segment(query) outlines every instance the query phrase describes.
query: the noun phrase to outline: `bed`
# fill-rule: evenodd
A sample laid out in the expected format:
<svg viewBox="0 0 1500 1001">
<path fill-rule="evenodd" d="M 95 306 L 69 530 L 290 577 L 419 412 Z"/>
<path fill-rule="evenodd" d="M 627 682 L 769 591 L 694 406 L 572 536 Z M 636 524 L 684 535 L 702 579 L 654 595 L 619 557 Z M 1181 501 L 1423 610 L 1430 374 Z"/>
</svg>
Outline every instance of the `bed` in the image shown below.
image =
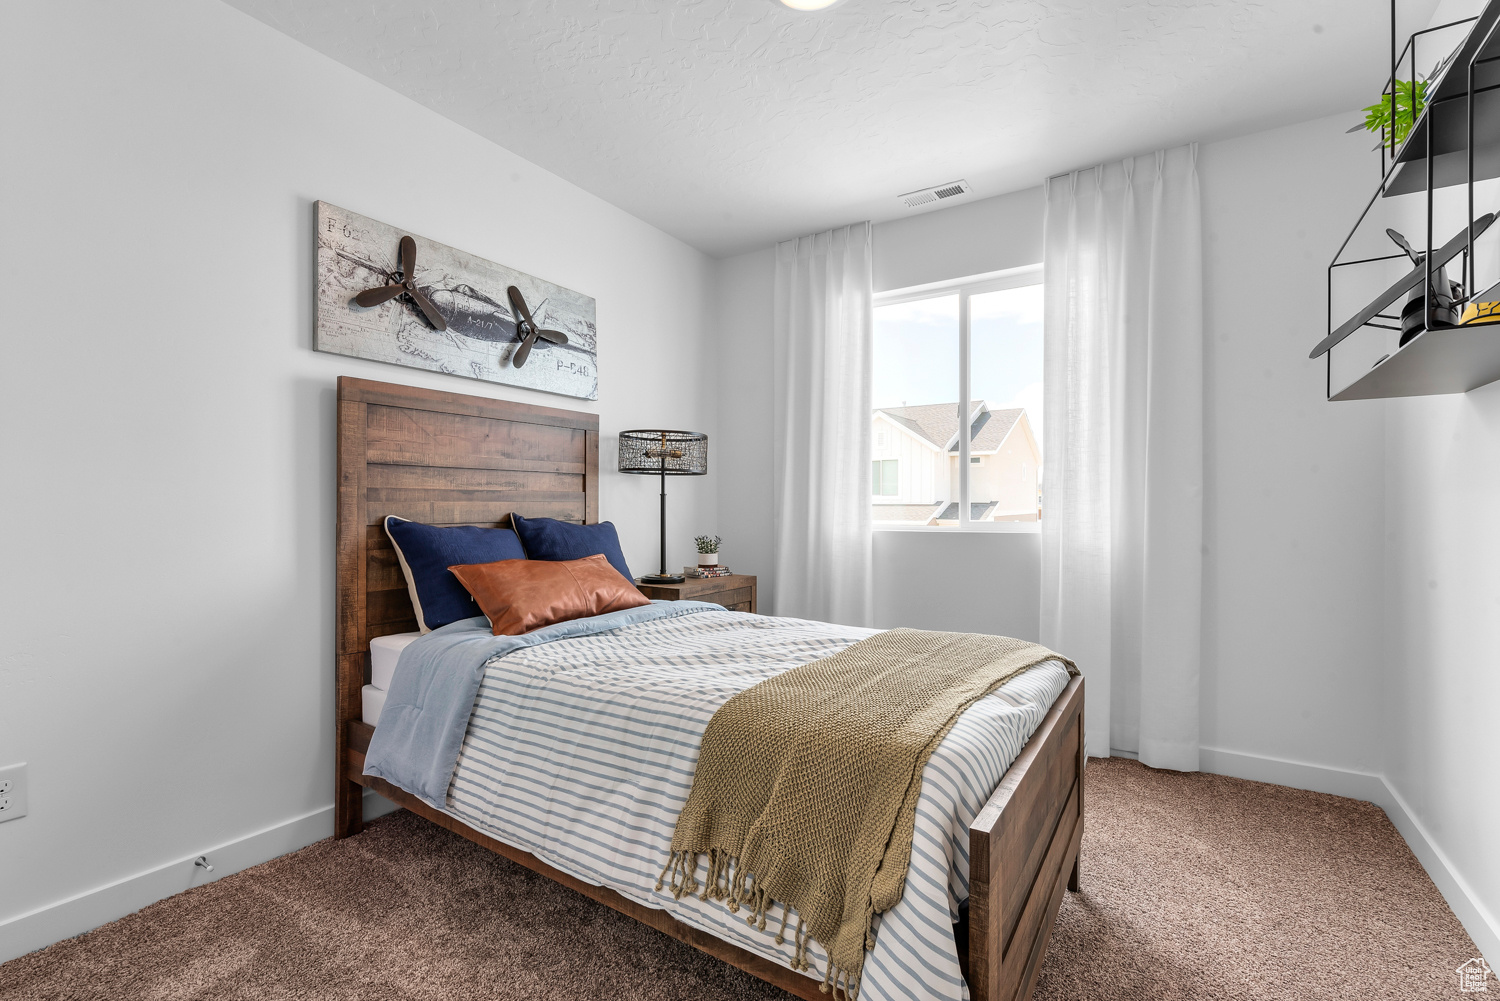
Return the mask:
<svg viewBox="0 0 1500 1001">
<path fill-rule="evenodd" d="M 809 1001 L 828 996 L 819 992 L 820 981 L 792 969 L 752 941 L 709 932 L 702 916 L 648 902 L 650 897 L 623 885 L 621 893 L 574 865 L 553 865 L 516 843 L 530 844 L 520 831 L 489 821 L 479 807 L 442 809 L 363 771 L 374 728 L 362 719 L 362 689 L 370 680 L 370 640 L 417 628 L 404 578 L 380 524 L 390 514 L 431 524 L 506 525 L 510 513 L 588 523 L 598 520 L 598 419 L 588 414 L 341 377 L 338 390 L 336 837 L 351 836 L 362 828 L 362 792 L 368 787 L 435 823 Z M 1083 679 L 1071 678 L 1035 712 L 1034 729 L 967 826 L 967 934 L 955 953 L 970 996 L 983 1000 L 1028 998 L 1032 990 L 1064 889 L 1078 887 L 1083 798 Z M 693 628 L 706 632 L 763 627 L 846 636 L 827 624 L 765 619 L 728 611 L 696 615 Z M 454 783 L 482 774 L 478 758 Z"/>
</svg>

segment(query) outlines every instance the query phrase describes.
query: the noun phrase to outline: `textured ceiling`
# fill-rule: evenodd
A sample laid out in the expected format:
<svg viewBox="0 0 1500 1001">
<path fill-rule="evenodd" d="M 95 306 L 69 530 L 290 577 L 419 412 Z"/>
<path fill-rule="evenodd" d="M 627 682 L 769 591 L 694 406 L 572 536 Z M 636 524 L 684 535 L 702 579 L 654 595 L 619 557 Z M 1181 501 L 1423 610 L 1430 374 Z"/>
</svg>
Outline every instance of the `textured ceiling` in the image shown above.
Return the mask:
<svg viewBox="0 0 1500 1001">
<path fill-rule="evenodd" d="M 1221 137 L 1370 104 L 1382 84 L 1389 32 L 1385 2 L 1362 0 L 847 0 L 828 11 L 798 14 L 771 0 L 229 0 L 230 4 L 717 257 L 831 226 L 903 215 L 894 195 L 962 177 L 983 197 L 1037 184 L 1049 174 L 1189 140 Z M 1437 0 L 1402 0 L 1403 19 L 1425 23 Z"/>
</svg>

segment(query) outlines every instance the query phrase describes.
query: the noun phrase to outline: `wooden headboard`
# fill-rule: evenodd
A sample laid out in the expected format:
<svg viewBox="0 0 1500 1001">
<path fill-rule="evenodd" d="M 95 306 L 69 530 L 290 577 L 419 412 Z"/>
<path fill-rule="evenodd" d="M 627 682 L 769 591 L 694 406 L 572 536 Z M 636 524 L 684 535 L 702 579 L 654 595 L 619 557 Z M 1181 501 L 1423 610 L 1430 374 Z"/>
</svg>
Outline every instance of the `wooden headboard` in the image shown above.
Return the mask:
<svg viewBox="0 0 1500 1001">
<path fill-rule="evenodd" d="M 369 679 L 369 642 L 373 637 L 417 629 L 405 581 L 382 524 L 387 514 L 436 525 L 508 526 L 510 513 L 587 523 L 598 521 L 598 415 L 342 377 L 338 378 L 336 582 L 337 759 L 342 770 L 350 722 L 361 720 L 361 688 Z M 336 813 L 356 817 L 359 790 L 339 774 Z"/>
</svg>

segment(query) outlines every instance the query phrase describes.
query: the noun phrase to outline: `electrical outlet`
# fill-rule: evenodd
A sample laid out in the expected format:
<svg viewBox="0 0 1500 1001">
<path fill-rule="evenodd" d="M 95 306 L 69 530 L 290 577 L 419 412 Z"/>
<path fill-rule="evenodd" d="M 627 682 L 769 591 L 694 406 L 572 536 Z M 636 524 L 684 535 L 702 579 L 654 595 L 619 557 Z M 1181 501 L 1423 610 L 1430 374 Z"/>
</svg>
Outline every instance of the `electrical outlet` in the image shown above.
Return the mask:
<svg viewBox="0 0 1500 1001">
<path fill-rule="evenodd" d="M 0 768 L 0 822 L 16 819 L 27 815 L 27 776 L 25 763 Z"/>
</svg>

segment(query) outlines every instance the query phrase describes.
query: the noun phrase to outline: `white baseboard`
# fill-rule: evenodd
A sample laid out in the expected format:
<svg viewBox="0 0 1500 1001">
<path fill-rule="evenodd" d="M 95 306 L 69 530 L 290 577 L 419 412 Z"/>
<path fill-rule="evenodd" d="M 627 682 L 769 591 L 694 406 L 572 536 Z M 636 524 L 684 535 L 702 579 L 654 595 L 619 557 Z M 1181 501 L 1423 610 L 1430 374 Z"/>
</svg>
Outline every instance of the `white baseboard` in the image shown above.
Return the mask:
<svg viewBox="0 0 1500 1001">
<path fill-rule="evenodd" d="M 101 926 L 177 893 L 270 860 L 333 835 L 333 807 L 329 806 L 224 844 L 199 851 L 177 861 L 131 876 L 0 922 L 0 963 Z M 398 809 L 397 805 L 369 791 L 364 798 L 364 817 L 369 820 Z M 215 869 L 209 874 L 192 864 L 199 855 L 206 855 Z"/>
<path fill-rule="evenodd" d="M 1500 921 L 1480 900 L 1471 887 L 1412 814 L 1403 798 L 1388 783 L 1384 783 L 1390 803 L 1380 803 L 1432 879 L 1491 967 L 1500 969 Z"/>
<path fill-rule="evenodd" d="M 1214 748 L 1204 747 L 1200 749 L 1200 768 L 1206 772 L 1368 801 L 1385 807 L 1388 790 L 1383 778 L 1376 774 L 1335 768 Z"/>
<path fill-rule="evenodd" d="M 1382 807 L 1491 967 L 1500 968 L 1500 921 L 1489 911 L 1414 816 L 1404 800 L 1381 775 L 1205 747 L 1199 751 L 1202 771 L 1368 801 Z"/>
</svg>

